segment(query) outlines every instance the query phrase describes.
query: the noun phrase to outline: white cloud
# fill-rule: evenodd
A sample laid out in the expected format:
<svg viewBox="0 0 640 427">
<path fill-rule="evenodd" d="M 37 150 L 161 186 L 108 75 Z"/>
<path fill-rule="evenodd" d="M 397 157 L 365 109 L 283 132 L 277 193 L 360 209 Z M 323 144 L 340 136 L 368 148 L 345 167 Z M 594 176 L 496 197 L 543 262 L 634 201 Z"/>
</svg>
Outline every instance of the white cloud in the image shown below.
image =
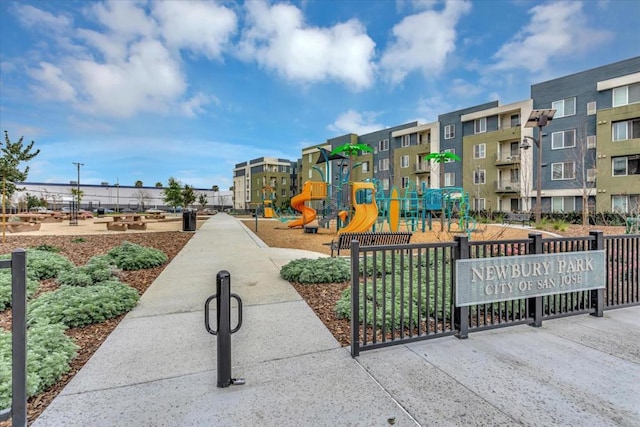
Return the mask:
<svg viewBox="0 0 640 427">
<path fill-rule="evenodd" d="M 491 69 L 500 70 L 519 68 L 524 68 L 534 72 L 544 70 L 552 59 L 560 57 L 569 57 L 591 51 L 612 37 L 611 33 L 589 27 L 586 17 L 582 9 L 582 2 L 559 1 L 561 2 L 547 3 L 536 6 L 531 9 L 531 21 L 513 39 L 502 46 L 494 56 L 497 62 Z"/>
<path fill-rule="evenodd" d="M 38 82 L 30 87 L 37 96 L 43 99 L 51 99 L 61 101 L 73 102 L 76 98 L 76 92 L 72 85 L 63 78 L 63 71 L 54 65 L 46 62 L 40 62 L 38 68 L 27 69 L 27 74 Z"/>
<path fill-rule="evenodd" d="M 129 40 L 134 40 L 138 37 L 152 37 L 158 32 L 157 28 L 157 24 L 152 18 L 148 16 L 143 8 L 145 4 L 135 1 L 114 1 L 100 2 L 93 4 L 91 11 L 100 23 L 108 29 L 112 35 Z"/>
<path fill-rule="evenodd" d="M 199 114 L 203 114 L 205 111 L 204 106 L 213 102 L 219 105 L 219 100 L 215 97 L 211 97 L 199 92 L 188 100 L 182 103 L 180 107 L 182 114 L 188 117 L 195 117 Z"/>
<path fill-rule="evenodd" d="M 236 31 L 237 17 L 231 9 L 210 2 L 176 1 L 159 1 L 154 4 L 153 14 L 158 18 L 163 36 L 169 46 L 180 49 L 187 48 L 196 53 L 200 53 L 210 59 L 218 58 L 229 41 L 229 37 Z"/>
<path fill-rule="evenodd" d="M 472 98 L 478 95 L 483 92 L 483 88 L 477 84 L 472 84 L 462 79 L 453 79 L 451 83 L 450 92 L 460 98 Z"/>
<path fill-rule="evenodd" d="M 457 34 L 455 28 L 461 17 L 471 10 L 471 3 L 464 1 L 448 1 L 442 11 L 428 10 L 418 14 L 407 16 L 398 24 L 394 26 L 392 32 L 396 40 L 385 49 L 380 64 L 386 75 L 392 83 L 400 83 L 411 71 L 420 70 L 425 76 L 436 75 L 443 69 L 448 55 L 455 51 Z"/>
<path fill-rule="evenodd" d="M 289 4 L 278 4 L 270 6 L 261 1 L 246 3 L 248 24 L 242 35 L 239 45 L 239 56 L 246 60 L 254 60 L 267 69 L 274 70 L 287 79 L 299 82 L 313 82 L 329 80 L 341 81 L 356 90 L 369 87 L 373 82 L 374 65 L 372 61 L 375 44 L 359 21 L 354 19 L 325 28 L 306 26 L 301 10 Z"/>
<path fill-rule="evenodd" d="M 69 17 L 62 15 L 57 16 L 29 5 L 13 4 L 13 11 L 22 25 L 29 28 L 34 28 L 39 30 L 61 32 L 70 28 L 72 24 L 72 21 Z"/>
<path fill-rule="evenodd" d="M 371 112 L 364 112 L 360 113 L 353 110 L 349 110 L 338 117 L 333 123 L 328 126 L 329 130 L 343 134 L 352 133 L 360 135 L 370 133 L 385 128 L 385 126 L 375 122 L 379 113 Z"/>
</svg>

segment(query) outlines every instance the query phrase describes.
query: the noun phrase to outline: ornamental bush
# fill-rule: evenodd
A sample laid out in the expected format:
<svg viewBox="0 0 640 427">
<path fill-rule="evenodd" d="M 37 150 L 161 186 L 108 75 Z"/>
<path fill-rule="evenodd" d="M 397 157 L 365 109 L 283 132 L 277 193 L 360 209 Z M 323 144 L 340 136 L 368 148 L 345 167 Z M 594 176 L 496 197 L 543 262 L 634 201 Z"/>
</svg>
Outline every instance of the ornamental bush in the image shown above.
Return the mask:
<svg viewBox="0 0 640 427">
<path fill-rule="evenodd" d="M 10 269 L 0 269 L 0 311 L 4 310 L 11 305 L 12 287 L 12 277 Z M 38 290 L 40 283 L 39 281 L 33 278 L 28 276 L 26 285 L 27 289 L 27 296 L 28 298 L 32 295 Z"/>
<path fill-rule="evenodd" d="M 118 275 L 118 270 L 116 266 L 110 264 L 108 258 L 104 257 L 93 257 L 85 266 L 77 267 L 60 273 L 57 278 L 58 284 L 62 286 L 78 286 L 82 287 L 97 284 L 112 279 Z"/>
<path fill-rule="evenodd" d="M 281 268 L 280 273 L 281 277 L 289 281 L 297 282 L 303 284 L 332 283 L 339 283 L 349 280 L 351 276 L 350 269 L 350 262 L 342 258 L 328 258 L 308 259 L 305 258 L 292 261 Z"/>
<path fill-rule="evenodd" d="M 74 267 L 73 263 L 65 256 L 54 252 L 34 249 L 27 249 L 26 253 L 27 261 L 27 273 L 40 280 L 44 279 L 55 278 L 62 271 L 68 270 Z"/>
<path fill-rule="evenodd" d="M 101 322 L 117 316 L 130 310 L 135 306 L 139 298 L 136 290 L 116 280 L 112 280 L 86 287 L 64 286 L 55 291 L 42 295 L 29 304 L 27 315 L 27 320 L 29 325 L 41 323 L 60 323 L 68 327 L 78 327 Z"/>
<path fill-rule="evenodd" d="M 167 262 L 169 257 L 160 250 L 154 248 L 146 247 L 125 241 L 121 245 L 111 250 L 106 254 L 107 260 L 121 269 L 127 271 L 151 268 L 159 266 Z M 102 260 L 102 257 L 97 258 Z"/>
<path fill-rule="evenodd" d="M 77 348 L 72 339 L 64 334 L 65 326 L 57 324 L 39 324 L 29 328 L 27 332 L 27 396 L 32 397 L 58 381 L 60 377 L 70 369 L 69 363 L 75 357 Z M 11 333 L 0 330 L 0 408 L 7 408 L 11 406 L 11 376 L 12 354 Z"/>
</svg>

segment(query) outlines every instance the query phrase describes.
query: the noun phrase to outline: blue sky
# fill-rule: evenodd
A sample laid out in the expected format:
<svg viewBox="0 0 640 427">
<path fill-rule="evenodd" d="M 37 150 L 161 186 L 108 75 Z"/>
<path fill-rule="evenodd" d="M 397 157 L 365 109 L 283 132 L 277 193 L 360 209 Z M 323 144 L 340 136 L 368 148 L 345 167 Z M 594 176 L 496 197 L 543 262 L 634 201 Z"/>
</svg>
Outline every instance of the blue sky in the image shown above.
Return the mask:
<svg viewBox="0 0 640 427">
<path fill-rule="evenodd" d="M 226 190 L 232 183 L 232 171 L 235 163 L 262 156 L 298 159 L 300 149 L 349 132 L 361 134 L 416 120 L 425 123 L 436 121 L 439 114 L 497 99 L 503 104 L 528 99 L 531 84 L 640 55 L 639 0 L 539 1 L 456 1 L 310 0 L 288 2 L 178 1 L 113 1 L 0 1 L 0 130 L 8 130 L 13 142 L 23 135 L 26 143 L 33 140 L 41 152 L 30 164 L 30 182 L 67 182 L 77 178 L 75 162 L 81 162 L 81 183 L 133 185 L 137 179 L 150 186 L 173 177 L 202 189 L 217 185 Z"/>
</svg>

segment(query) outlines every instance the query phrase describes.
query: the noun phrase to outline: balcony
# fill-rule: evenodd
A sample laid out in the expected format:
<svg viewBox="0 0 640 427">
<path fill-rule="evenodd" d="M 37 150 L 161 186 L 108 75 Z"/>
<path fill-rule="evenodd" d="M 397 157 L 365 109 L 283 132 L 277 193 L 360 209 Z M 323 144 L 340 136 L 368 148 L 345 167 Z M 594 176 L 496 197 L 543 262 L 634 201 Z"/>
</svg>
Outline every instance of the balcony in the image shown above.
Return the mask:
<svg viewBox="0 0 640 427">
<path fill-rule="evenodd" d="M 498 181 L 494 181 L 494 189 L 496 192 L 507 193 L 516 193 L 520 192 L 520 188 L 521 186 L 519 182 L 502 181 L 496 180 Z"/>
<path fill-rule="evenodd" d="M 427 173 L 431 172 L 430 167 L 430 163 L 428 162 L 421 162 L 414 165 L 414 173 L 418 174 Z"/>
<path fill-rule="evenodd" d="M 495 157 L 495 166 L 505 166 L 517 164 L 521 164 L 521 156 L 518 154 L 516 155 L 508 153 L 498 153 Z"/>
</svg>

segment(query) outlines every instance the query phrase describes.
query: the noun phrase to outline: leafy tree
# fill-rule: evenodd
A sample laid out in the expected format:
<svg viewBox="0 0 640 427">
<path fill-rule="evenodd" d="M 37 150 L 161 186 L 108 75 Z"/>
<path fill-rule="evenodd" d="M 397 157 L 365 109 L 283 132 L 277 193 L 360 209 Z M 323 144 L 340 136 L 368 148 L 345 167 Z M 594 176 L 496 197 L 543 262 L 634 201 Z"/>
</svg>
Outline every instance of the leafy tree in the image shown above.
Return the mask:
<svg viewBox="0 0 640 427">
<path fill-rule="evenodd" d="M 23 148 L 23 136 L 17 142 L 12 143 L 8 135 L 8 131 L 5 130 L 5 140 L 4 144 L 0 144 L 1 149 L 0 166 L 0 173 L 2 176 L 2 194 L 3 200 L 10 199 L 17 189 L 15 182 L 22 182 L 26 181 L 30 167 L 26 166 L 22 171 L 20 168 L 20 163 L 30 161 L 40 153 L 39 148 L 35 152 L 31 152 L 34 145 L 34 141 Z M 5 206 L 3 203 L 3 211 Z"/>
<path fill-rule="evenodd" d="M 163 186 L 164 185 L 160 182 L 156 182 L 155 187 L 158 188 L 162 188 Z"/>
<path fill-rule="evenodd" d="M 182 191 L 182 196 L 183 202 L 182 204 L 183 208 L 187 208 L 190 205 L 194 204 L 196 200 L 196 194 L 193 186 L 185 185 L 183 190 Z"/>
<path fill-rule="evenodd" d="M 207 206 L 208 201 L 207 197 L 205 193 L 199 193 L 198 196 L 198 204 L 200 204 L 202 210 L 203 209 Z"/>
<path fill-rule="evenodd" d="M 179 181 L 172 177 L 170 177 L 168 181 L 168 185 L 164 188 L 163 193 L 163 200 L 166 205 L 175 208 L 183 205 L 182 187 Z"/>
<path fill-rule="evenodd" d="M 217 185 L 213 185 L 212 187 L 212 191 L 217 192 L 219 191 L 219 186 Z"/>
<path fill-rule="evenodd" d="M 78 201 L 78 210 L 80 206 L 80 203 L 84 195 L 84 192 L 81 190 L 76 189 L 78 188 L 71 188 L 70 192 L 71 192 L 73 199 Z"/>
<path fill-rule="evenodd" d="M 141 180 L 137 180 L 134 185 L 135 187 L 139 188 L 143 187 L 143 182 Z"/>
</svg>

